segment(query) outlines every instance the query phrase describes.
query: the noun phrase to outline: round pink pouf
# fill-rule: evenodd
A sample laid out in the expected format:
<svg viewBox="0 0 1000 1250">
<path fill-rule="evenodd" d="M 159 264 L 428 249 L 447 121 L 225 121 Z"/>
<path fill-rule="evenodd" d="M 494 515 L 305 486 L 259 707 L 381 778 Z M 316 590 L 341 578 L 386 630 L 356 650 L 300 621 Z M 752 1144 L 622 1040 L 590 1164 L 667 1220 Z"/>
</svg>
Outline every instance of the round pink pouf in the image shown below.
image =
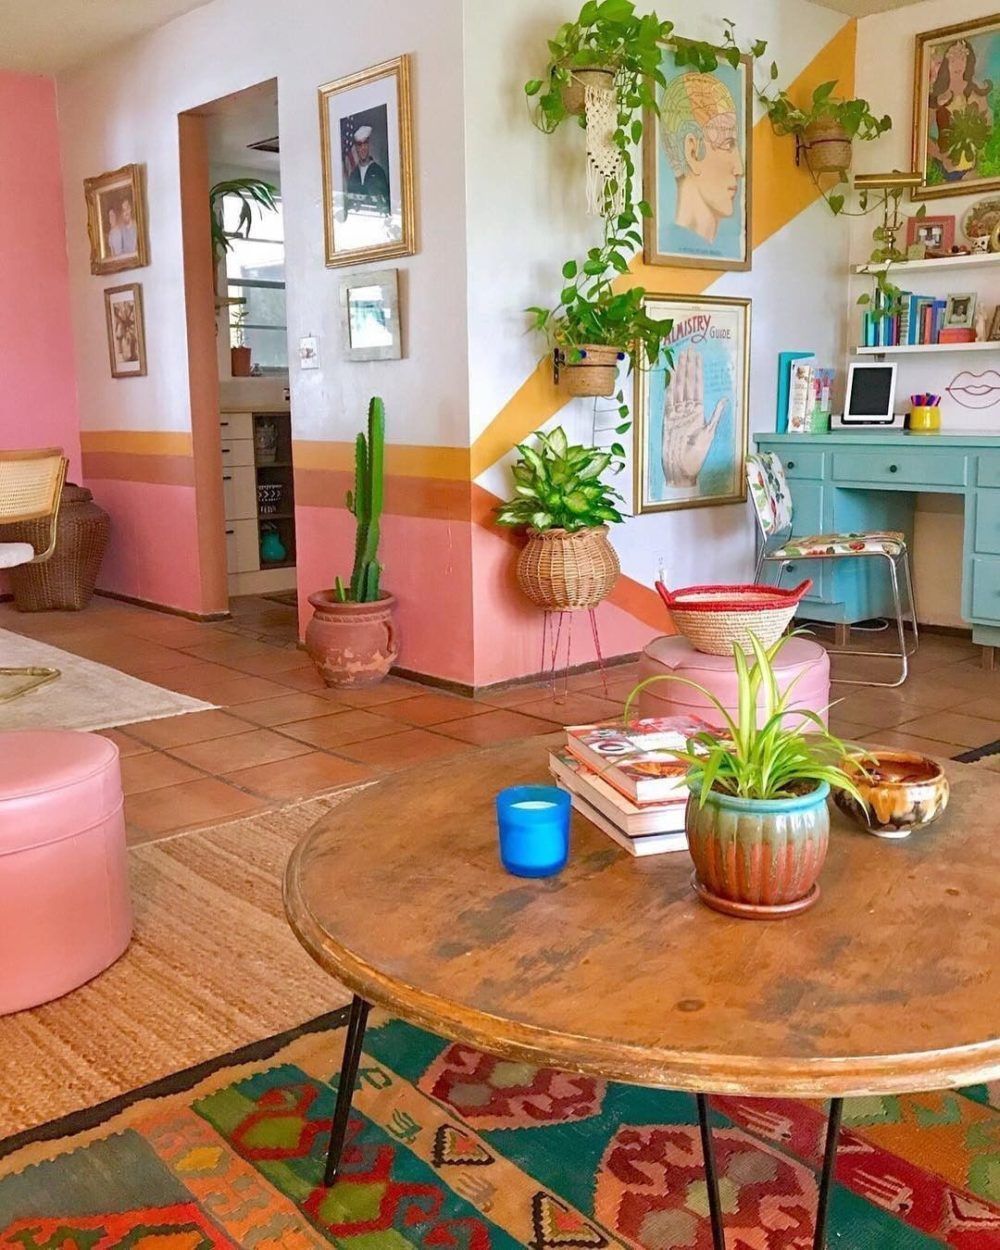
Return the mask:
<svg viewBox="0 0 1000 1250">
<path fill-rule="evenodd" d="M 36 1006 L 66 994 L 103 971 L 127 949 L 132 931 L 132 915 L 129 897 L 122 792 L 118 748 L 109 740 L 96 734 L 62 731 L 0 732 L 0 1015 Z"/>
<path fill-rule="evenodd" d="M 711 692 L 731 715 L 735 716 L 737 705 L 737 677 L 733 658 L 700 653 L 683 636 L 659 637 L 647 645 L 640 660 L 639 673 L 640 680 L 659 675 L 672 674 L 698 684 Z M 826 724 L 830 690 L 830 662 L 826 650 L 815 641 L 793 636 L 782 648 L 773 662 L 779 688 L 783 694 L 792 681 L 796 682 L 790 703 L 791 708 L 804 708 L 818 713 Z M 718 711 L 702 693 L 679 681 L 658 681 L 643 690 L 638 701 L 642 716 L 696 715 L 713 724 L 719 721 Z M 789 727 L 807 723 L 799 716 L 786 716 L 784 722 Z M 758 701 L 759 712 L 763 712 L 763 698 Z"/>
</svg>

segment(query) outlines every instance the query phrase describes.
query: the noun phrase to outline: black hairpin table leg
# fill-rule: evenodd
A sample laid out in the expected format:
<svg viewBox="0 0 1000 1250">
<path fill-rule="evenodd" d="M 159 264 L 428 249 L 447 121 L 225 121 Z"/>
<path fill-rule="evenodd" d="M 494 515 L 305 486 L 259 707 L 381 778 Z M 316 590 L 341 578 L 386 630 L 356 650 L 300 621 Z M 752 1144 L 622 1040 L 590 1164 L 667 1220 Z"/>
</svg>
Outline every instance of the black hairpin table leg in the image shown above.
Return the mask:
<svg viewBox="0 0 1000 1250">
<path fill-rule="evenodd" d="M 328 1154 L 324 1176 L 324 1185 L 330 1188 L 336 1181 L 346 1134 L 367 1020 L 371 1005 L 355 994 L 351 1004 L 343 1055 Z"/>
<path fill-rule="evenodd" d="M 826 1250 L 826 1235 L 830 1195 L 833 1184 L 843 1109 L 843 1099 L 835 1098 L 830 1100 L 830 1106 L 822 1169 L 819 1186 L 813 1250 Z M 726 1250 L 717 1172 L 709 1117 L 707 1095 L 696 1094 L 714 1250 Z"/>
</svg>

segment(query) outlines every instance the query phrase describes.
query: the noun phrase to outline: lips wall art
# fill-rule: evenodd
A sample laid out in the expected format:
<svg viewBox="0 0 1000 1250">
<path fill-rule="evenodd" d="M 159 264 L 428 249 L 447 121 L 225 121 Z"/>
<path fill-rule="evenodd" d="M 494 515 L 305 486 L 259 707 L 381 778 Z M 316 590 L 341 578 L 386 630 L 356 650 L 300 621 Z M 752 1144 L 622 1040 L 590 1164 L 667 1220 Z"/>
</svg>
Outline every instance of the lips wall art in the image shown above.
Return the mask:
<svg viewBox="0 0 1000 1250">
<path fill-rule="evenodd" d="M 965 370 L 957 374 L 945 388 L 947 394 L 958 404 L 967 409 L 983 410 L 1000 404 L 1000 372 L 991 369 L 978 374 Z"/>
</svg>

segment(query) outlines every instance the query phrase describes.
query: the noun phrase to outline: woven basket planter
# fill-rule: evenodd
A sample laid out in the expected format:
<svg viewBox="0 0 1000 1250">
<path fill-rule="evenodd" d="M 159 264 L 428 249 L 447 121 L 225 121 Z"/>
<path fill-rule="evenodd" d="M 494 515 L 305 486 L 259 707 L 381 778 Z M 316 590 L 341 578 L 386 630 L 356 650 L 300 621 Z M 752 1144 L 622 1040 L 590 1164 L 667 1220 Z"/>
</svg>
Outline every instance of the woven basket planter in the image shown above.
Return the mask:
<svg viewBox="0 0 1000 1250">
<path fill-rule="evenodd" d="M 608 538 L 608 526 L 600 526 L 572 532 L 557 529 L 541 532 L 530 529 L 528 541 L 518 560 L 517 575 L 520 588 L 533 603 L 548 610 L 559 611 L 594 608 L 610 593 L 620 573 L 619 560 Z"/>
<path fill-rule="evenodd" d="M 585 114 L 585 92 L 587 86 L 608 90 L 614 89 L 615 71 L 605 68 L 571 70 L 571 82 L 562 87 L 562 101 L 567 113 L 579 116 Z"/>
<path fill-rule="evenodd" d="M 786 590 L 758 584 L 692 586 L 672 593 L 659 581 L 656 587 L 677 629 L 697 651 L 709 654 L 732 656 L 734 642 L 747 654 L 752 654 L 751 632 L 764 647 L 768 647 L 779 639 L 789 624 L 801 599 L 811 587 L 812 579 L 807 579 L 794 589 Z"/>
<path fill-rule="evenodd" d="M 559 362 L 559 382 L 569 394 L 582 397 L 605 397 L 614 395 L 616 390 L 618 362 L 622 355 L 618 348 L 599 345 L 582 345 L 577 349 L 581 356 L 580 361 L 568 362 L 564 359 Z"/>
<path fill-rule="evenodd" d="M 852 161 L 852 140 L 841 125 L 829 119 L 824 119 L 806 128 L 802 140 L 806 161 L 814 174 L 829 173 L 844 173 L 850 169 Z"/>
<path fill-rule="evenodd" d="M 57 526 L 56 550 L 48 561 L 38 564 L 24 564 L 6 571 L 17 609 L 23 612 L 62 610 L 78 611 L 86 607 L 92 596 L 109 536 L 110 522 L 108 514 L 94 502 L 90 490 L 68 482 L 63 487 Z M 47 547 L 50 533 L 49 520 L 33 520 L 5 527 L 5 537 L 10 541 L 29 542 L 37 551 Z"/>
</svg>

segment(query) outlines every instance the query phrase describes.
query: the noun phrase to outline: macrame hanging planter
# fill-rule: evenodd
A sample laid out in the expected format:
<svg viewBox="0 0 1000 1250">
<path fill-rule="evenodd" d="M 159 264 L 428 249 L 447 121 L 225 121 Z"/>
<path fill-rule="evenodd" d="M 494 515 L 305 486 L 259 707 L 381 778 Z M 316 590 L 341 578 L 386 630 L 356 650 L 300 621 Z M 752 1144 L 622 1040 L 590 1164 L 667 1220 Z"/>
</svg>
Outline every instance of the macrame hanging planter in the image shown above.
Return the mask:
<svg viewBox="0 0 1000 1250">
<path fill-rule="evenodd" d="M 589 213 L 596 216 L 616 216 L 623 212 L 625 204 L 624 195 L 625 170 L 623 156 L 614 139 L 618 117 L 618 104 L 615 90 L 587 83 L 585 90 L 586 145 L 587 149 L 587 205 Z M 613 182 L 616 189 L 612 192 L 609 185 Z"/>
</svg>

